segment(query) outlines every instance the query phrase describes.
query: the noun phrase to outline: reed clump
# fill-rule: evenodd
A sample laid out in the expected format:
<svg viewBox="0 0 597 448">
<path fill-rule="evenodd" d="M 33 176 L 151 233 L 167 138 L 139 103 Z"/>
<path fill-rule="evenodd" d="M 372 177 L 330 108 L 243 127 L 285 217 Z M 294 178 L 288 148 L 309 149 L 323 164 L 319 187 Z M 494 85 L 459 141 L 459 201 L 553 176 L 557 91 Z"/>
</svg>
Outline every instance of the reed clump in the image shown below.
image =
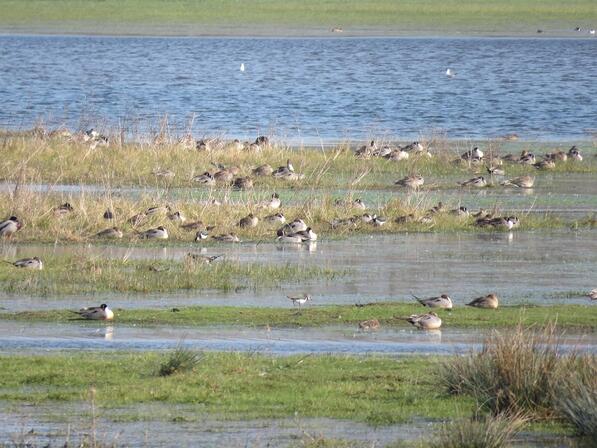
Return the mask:
<svg viewBox="0 0 597 448">
<path fill-rule="evenodd" d="M 202 354 L 193 351 L 181 345 L 179 345 L 175 350 L 168 354 L 167 358 L 160 364 L 158 371 L 158 375 L 164 377 L 180 373 L 185 373 L 193 371 L 203 358 Z"/>
</svg>

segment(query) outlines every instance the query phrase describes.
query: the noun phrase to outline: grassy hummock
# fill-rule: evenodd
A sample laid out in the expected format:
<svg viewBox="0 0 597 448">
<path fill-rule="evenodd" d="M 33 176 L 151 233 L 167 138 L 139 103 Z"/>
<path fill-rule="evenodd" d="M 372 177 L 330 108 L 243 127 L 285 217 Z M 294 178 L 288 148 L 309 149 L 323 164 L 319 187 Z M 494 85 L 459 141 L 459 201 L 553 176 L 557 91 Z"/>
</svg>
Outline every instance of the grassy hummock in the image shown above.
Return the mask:
<svg viewBox="0 0 597 448">
<path fill-rule="evenodd" d="M 115 310 L 115 323 L 142 325 L 172 325 L 191 326 L 228 325 L 294 327 L 300 326 L 311 327 L 326 325 L 356 325 L 361 321 L 375 318 L 379 320 L 382 326 L 399 327 L 411 327 L 403 318 L 415 313 L 425 313 L 428 309 L 416 304 L 394 302 L 373 304 L 364 306 L 346 305 L 306 306 L 300 310 L 289 308 L 258 308 L 219 306 L 208 306 L 178 307 L 176 313 L 169 309 L 153 309 Z M 488 310 L 465 307 L 457 307 L 453 312 L 437 311 L 443 322 L 443 327 L 480 328 L 514 327 L 520 324 L 531 325 L 545 325 L 550 322 L 557 321 L 559 327 L 594 332 L 597 328 L 597 306 L 589 305 L 563 305 L 535 306 L 531 305 L 503 306 L 496 310 Z M 33 311 L 10 313 L 6 312 L 0 313 L 0 319 L 63 322 L 71 321 L 73 317 L 71 312 L 63 310 Z M 289 301 L 282 295 L 279 304 L 285 304 Z"/>
</svg>

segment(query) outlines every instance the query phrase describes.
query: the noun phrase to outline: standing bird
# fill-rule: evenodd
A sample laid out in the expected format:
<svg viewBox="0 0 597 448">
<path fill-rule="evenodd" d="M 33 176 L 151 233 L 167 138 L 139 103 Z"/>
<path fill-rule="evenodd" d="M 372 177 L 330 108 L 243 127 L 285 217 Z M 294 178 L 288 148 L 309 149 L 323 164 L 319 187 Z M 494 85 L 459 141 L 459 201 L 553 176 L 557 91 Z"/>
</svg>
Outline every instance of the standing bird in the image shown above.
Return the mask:
<svg viewBox="0 0 597 448">
<path fill-rule="evenodd" d="M 431 308 L 435 308 L 446 309 L 450 310 L 454 307 L 450 297 L 446 294 L 442 294 L 442 295 L 438 297 L 434 297 L 426 299 L 422 299 L 418 297 L 413 295 L 413 298 L 423 305 Z"/>
<path fill-rule="evenodd" d="M 470 302 L 465 305 L 480 308 L 493 309 L 497 309 L 499 304 L 498 301 L 498 297 L 492 293 L 485 296 L 476 298 Z"/>
<path fill-rule="evenodd" d="M 83 308 L 78 311 L 71 311 L 74 313 L 85 319 L 94 320 L 113 320 L 114 314 L 112 310 L 105 304 L 102 304 L 98 307 L 91 307 Z"/>
<path fill-rule="evenodd" d="M 0 237 L 9 237 L 22 228 L 22 224 L 15 215 L 10 217 L 10 218 L 4 221 L 0 222 Z"/>
<path fill-rule="evenodd" d="M 298 304 L 299 308 L 300 309 L 302 305 L 304 305 L 307 301 L 311 301 L 312 299 L 310 295 L 308 294 L 304 294 L 301 296 L 295 297 L 291 296 L 287 296 L 288 299 L 292 301 L 293 305 L 294 306 Z"/>
</svg>

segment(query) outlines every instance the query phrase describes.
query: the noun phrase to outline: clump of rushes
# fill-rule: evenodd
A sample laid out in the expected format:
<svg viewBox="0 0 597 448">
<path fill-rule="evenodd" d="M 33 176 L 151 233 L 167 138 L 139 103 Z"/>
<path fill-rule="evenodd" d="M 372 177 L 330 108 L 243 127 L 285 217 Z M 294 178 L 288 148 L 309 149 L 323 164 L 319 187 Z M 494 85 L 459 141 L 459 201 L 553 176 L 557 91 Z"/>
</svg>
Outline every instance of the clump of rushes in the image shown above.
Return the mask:
<svg viewBox="0 0 597 448">
<path fill-rule="evenodd" d="M 534 418 L 553 417 L 556 413 L 554 406 L 554 385 L 559 384 L 582 364 L 589 362 L 589 358 L 574 354 L 564 355 L 559 354 L 559 344 L 555 325 L 550 325 L 539 331 L 519 325 L 513 332 L 492 332 L 485 342 L 482 350 L 478 353 L 472 353 L 467 356 L 451 359 L 445 362 L 439 374 L 440 379 L 447 391 L 453 394 L 465 394 L 473 396 L 479 405 L 490 410 L 495 415 L 511 411 L 520 412 L 529 412 Z"/>
<path fill-rule="evenodd" d="M 576 431 L 580 436 L 586 436 L 594 441 L 597 440 L 597 357 L 593 356 L 588 356 L 583 359 L 583 362 L 578 362 L 575 370 L 563 378 L 562 381 L 554 385 L 555 391 L 555 405 L 560 414 Z"/>
<path fill-rule="evenodd" d="M 186 373 L 194 370 L 197 365 L 201 362 L 203 355 L 186 348 L 180 343 L 177 348 L 168 355 L 165 361 L 161 363 L 158 371 L 158 375 L 164 377 L 179 373 Z"/>
<path fill-rule="evenodd" d="M 490 415 L 469 419 L 457 420 L 453 422 L 442 425 L 435 438 L 428 444 L 432 448 L 501 448 L 509 446 L 513 438 L 524 426 L 528 419 L 521 414 L 514 414 L 503 413 L 494 416 Z"/>
</svg>

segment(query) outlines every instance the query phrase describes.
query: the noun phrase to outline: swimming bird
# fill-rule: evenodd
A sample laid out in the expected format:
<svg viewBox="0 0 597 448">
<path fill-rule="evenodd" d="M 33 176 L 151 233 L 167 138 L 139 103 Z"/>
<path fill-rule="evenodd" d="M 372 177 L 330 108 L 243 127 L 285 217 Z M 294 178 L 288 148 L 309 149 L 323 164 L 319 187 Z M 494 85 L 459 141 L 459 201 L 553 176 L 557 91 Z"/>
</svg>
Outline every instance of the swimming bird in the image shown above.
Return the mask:
<svg viewBox="0 0 597 448">
<path fill-rule="evenodd" d="M 157 228 L 149 229 L 139 234 L 141 238 L 150 239 L 168 239 L 169 235 L 167 229 L 166 229 L 162 226 L 158 226 Z"/>
<path fill-rule="evenodd" d="M 190 252 L 186 254 L 187 258 L 195 262 L 205 263 L 206 264 L 210 264 L 214 261 L 224 256 L 222 255 L 206 256 L 206 255 L 190 253 Z"/>
<path fill-rule="evenodd" d="M 113 228 L 108 228 L 97 233 L 96 237 L 104 238 L 119 239 L 123 237 L 123 232 L 119 229 L 116 227 L 111 227 Z"/>
<path fill-rule="evenodd" d="M 292 301 L 293 305 L 294 306 L 298 304 L 299 308 L 307 302 L 312 300 L 312 297 L 308 294 L 304 294 L 301 296 L 287 296 L 288 299 Z"/>
<path fill-rule="evenodd" d="M 0 237 L 11 237 L 15 233 L 22 228 L 22 224 L 16 216 L 12 216 L 4 221 L 0 222 Z"/>
<path fill-rule="evenodd" d="M 515 186 L 521 188 L 532 188 L 536 179 L 532 176 L 526 175 L 506 180 L 500 183 L 505 186 Z"/>
<path fill-rule="evenodd" d="M 438 329 L 441 327 L 442 321 L 435 312 L 430 312 L 430 313 L 418 315 L 412 315 L 408 318 L 406 320 L 413 325 L 418 328 L 428 330 Z"/>
<path fill-rule="evenodd" d="M 434 297 L 426 299 L 422 299 L 418 297 L 413 295 L 413 298 L 423 305 L 431 308 L 435 308 L 446 309 L 450 310 L 454 307 L 451 299 L 447 294 L 443 294 L 438 297 Z"/>
<path fill-rule="evenodd" d="M 25 269 L 38 270 L 43 270 L 43 264 L 42 260 L 38 257 L 33 257 L 31 258 L 25 258 L 14 261 L 16 262 L 11 262 L 4 260 L 7 263 L 11 264 L 16 267 Z"/>
<path fill-rule="evenodd" d="M 245 67 L 244 63 L 241 63 L 240 66 L 240 71 L 243 72 L 245 71 Z"/>
<path fill-rule="evenodd" d="M 77 311 L 71 311 L 74 313 L 85 319 L 94 320 L 113 320 L 114 314 L 112 310 L 105 304 L 102 304 L 98 307 L 91 307 L 83 308 Z"/>
<path fill-rule="evenodd" d="M 400 186 L 406 187 L 410 189 L 416 190 L 421 187 L 424 183 L 424 178 L 416 173 L 415 175 L 411 175 L 397 181 L 393 184 Z"/>
<path fill-rule="evenodd" d="M 456 76 L 456 72 L 452 69 L 451 68 L 447 68 L 445 74 L 448 78 L 452 78 Z"/>
<path fill-rule="evenodd" d="M 596 31 L 595 29 L 591 29 L 587 32 L 591 35 L 596 35 Z"/>
<path fill-rule="evenodd" d="M 458 182 L 459 185 L 465 187 L 471 187 L 482 188 L 487 186 L 487 182 L 483 176 L 479 176 L 474 178 L 473 178 L 463 182 Z"/>
<path fill-rule="evenodd" d="M 470 302 L 466 304 L 468 306 L 477 307 L 477 308 L 496 309 L 498 308 L 498 297 L 492 293 L 485 296 L 476 298 Z"/>
<path fill-rule="evenodd" d="M 370 320 L 361 321 L 358 325 L 358 329 L 362 331 L 375 331 L 379 329 L 380 328 L 380 324 L 379 320 L 375 319 L 368 319 Z"/>
<path fill-rule="evenodd" d="M 259 221 L 259 218 L 252 213 L 250 213 L 250 214 L 245 217 L 244 217 L 239 221 L 238 226 L 242 228 L 252 228 L 257 226 Z"/>
<path fill-rule="evenodd" d="M 229 234 L 224 234 L 218 235 L 213 237 L 213 239 L 217 241 L 222 242 L 237 243 L 242 241 L 240 239 L 236 234 L 232 233 L 227 233 Z"/>
</svg>

